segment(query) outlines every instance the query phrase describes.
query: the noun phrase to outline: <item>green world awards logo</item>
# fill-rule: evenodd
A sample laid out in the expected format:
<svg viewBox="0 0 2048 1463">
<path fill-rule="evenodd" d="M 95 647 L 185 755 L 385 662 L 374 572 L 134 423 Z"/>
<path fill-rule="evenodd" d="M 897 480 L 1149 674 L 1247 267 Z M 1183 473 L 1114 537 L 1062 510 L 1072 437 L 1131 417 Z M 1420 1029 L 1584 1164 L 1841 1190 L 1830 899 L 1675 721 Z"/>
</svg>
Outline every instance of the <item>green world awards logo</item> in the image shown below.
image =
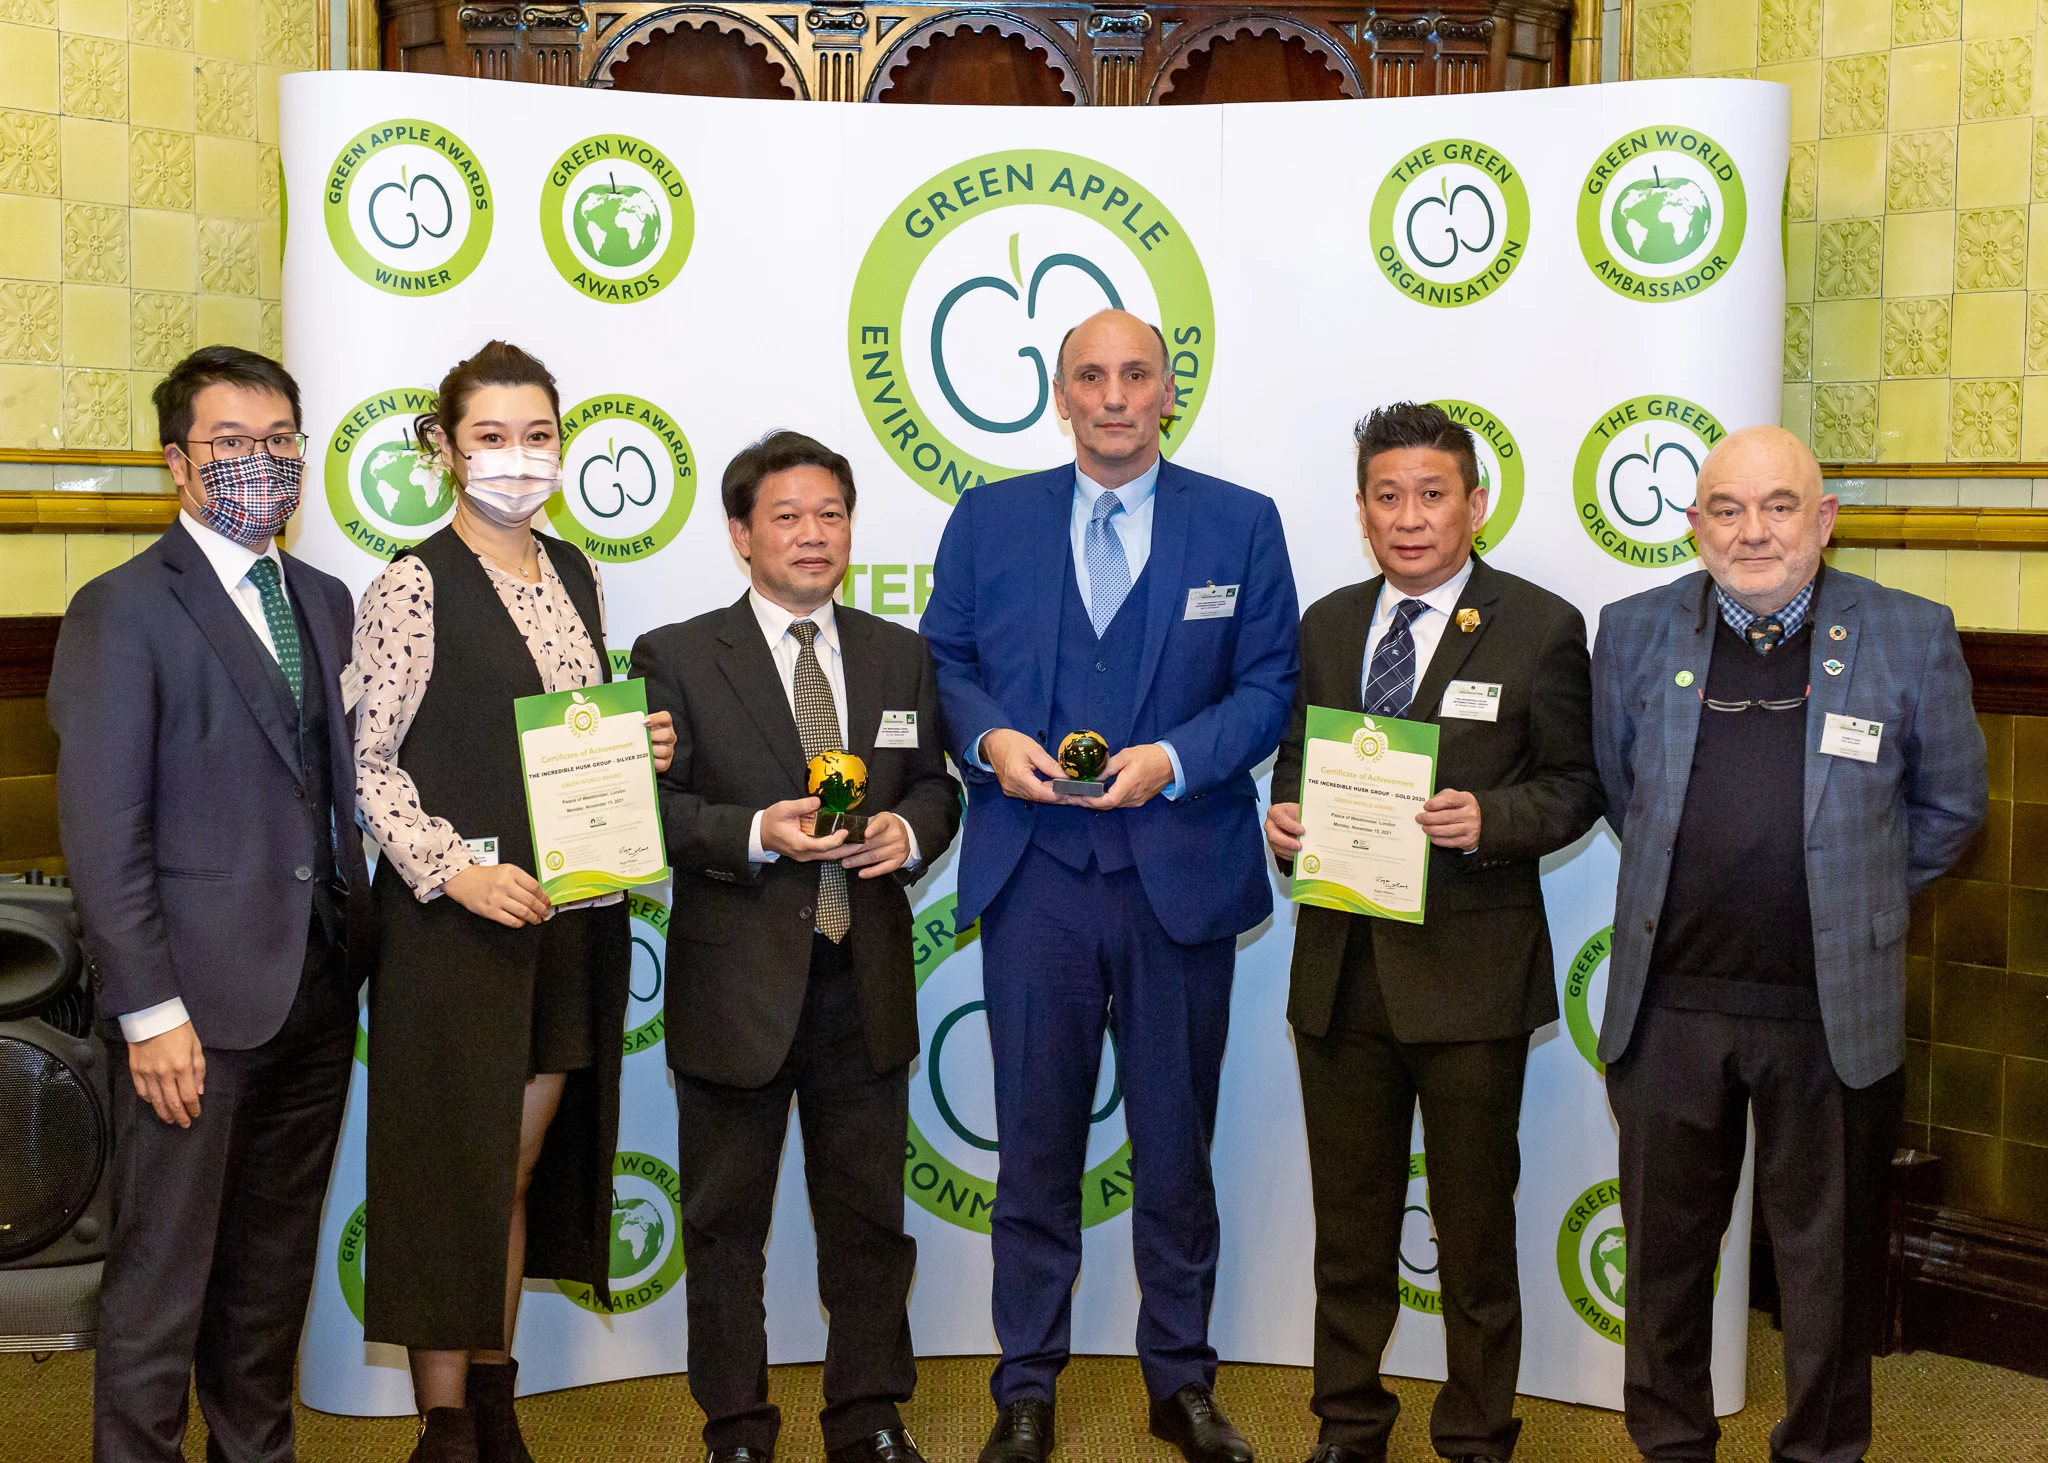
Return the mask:
<svg viewBox="0 0 2048 1463">
<path fill-rule="evenodd" d="M 611 1303 L 608 1309 L 590 1286 L 557 1279 L 556 1288 L 580 1308 L 598 1314 L 620 1314 L 644 1308 L 673 1291 L 685 1270 L 678 1175 L 668 1163 L 645 1153 L 621 1151 L 615 1155 L 609 1273 Z"/>
<path fill-rule="evenodd" d="M 453 480 L 413 433 L 416 416 L 435 409 L 436 393 L 424 388 L 402 387 L 368 396 L 344 413 L 328 440 L 324 468 L 328 507 L 337 525 L 359 548 L 383 560 L 429 536 L 451 519 L 457 502 Z"/>
<path fill-rule="evenodd" d="M 570 407 L 563 415 L 563 487 L 546 505 L 550 522 L 563 537 L 601 562 L 627 562 L 647 558 L 673 541 L 690 515 L 697 484 L 690 442 L 670 414 L 642 398 L 620 394 L 595 397 Z"/>
<path fill-rule="evenodd" d="M 1027 149 L 983 155 L 938 173 L 898 203 L 865 252 L 851 297 L 848 344 L 852 382 L 874 435 L 911 479 L 950 506 L 969 487 L 1066 461 L 1073 455 L 1050 397 L 1058 344 L 1070 326 L 1104 308 L 1120 308 L 1158 323 L 1167 339 L 1174 400 L 1161 445 L 1170 456 L 1186 438 L 1202 407 L 1213 370 L 1215 331 L 1212 297 L 1201 261 L 1180 223 L 1145 186 L 1116 169 L 1072 153 Z"/>
<path fill-rule="evenodd" d="M 337 255 L 358 279 L 390 294 L 423 296 L 438 294 L 463 282 L 482 259 L 493 229 L 492 191 L 482 166 L 464 140 L 437 124 L 417 119 L 397 119 L 365 129 L 342 148 L 329 169 L 323 192 L 327 232 Z"/>
<path fill-rule="evenodd" d="M 1725 275 L 1738 254 L 1746 228 L 1746 200 L 1741 176 L 1728 152 L 1706 134 L 1679 126 L 1650 126 L 1622 136 L 1601 153 L 1583 182 L 1577 210 L 1577 231 L 1583 255 L 1595 274 L 1611 289 L 1628 298 L 1650 303 L 1692 297 Z"/>
<path fill-rule="evenodd" d="M 1486 517 L 1474 540 L 1475 550 L 1483 555 L 1498 547 L 1516 521 L 1523 503 L 1525 487 L 1525 458 L 1511 431 L 1496 415 L 1475 403 L 1456 399 L 1437 399 L 1433 404 L 1442 408 L 1454 421 L 1468 428 L 1473 434 L 1481 485 L 1489 494 Z"/>
<path fill-rule="evenodd" d="M 1568 1207 L 1560 1226 L 1557 1242 L 1558 1273 L 1567 1300 L 1589 1327 L 1618 1345 L 1624 1342 L 1627 1256 L 1626 1239 L 1621 1216 L 1618 1179 L 1608 1179 L 1587 1189 Z"/>
<path fill-rule="evenodd" d="M 975 971 L 956 966 L 934 981 L 949 957 L 978 938 L 978 930 L 955 928 L 956 897 L 949 894 L 918 913 L 913 934 L 921 1024 L 928 1013 L 942 1013 L 930 1027 L 922 1068 L 929 1096 L 945 1132 L 936 1145 L 921 1129 L 916 1115 L 920 1103 L 914 1086 L 905 1153 L 905 1196 L 942 1220 L 971 1231 L 988 1234 L 995 1195 L 994 1160 L 998 1152 L 986 1042 L 970 1043 L 972 1027 L 985 1027 L 985 1005 Z M 1132 1203 L 1131 1150 L 1127 1137 L 1084 1172 L 1082 1187 L 1082 1225 L 1090 1228 L 1127 1211 Z M 1122 1106 L 1113 1045 L 1106 1043 L 1108 1089 L 1091 1112 L 1091 1153 L 1108 1146 L 1116 1131 L 1102 1127 Z"/>
<path fill-rule="evenodd" d="M 1429 1315 L 1441 1316 L 1443 1310 L 1438 1276 L 1438 1246 L 1429 1204 L 1425 1153 L 1412 1153 L 1408 1165 L 1408 1182 L 1398 1254 L 1398 1283 L 1401 1306 Z"/>
<path fill-rule="evenodd" d="M 1576 1050 L 1595 1071 L 1604 1077 L 1606 1069 L 1598 1054 L 1599 1032 L 1594 1015 L 1595 1009 L 1604 1011 L 1607 971 L 1611 954 L 1613 929 L 1611 925 L 1593 934 L 1580 948 L 1566 972 L 1563 1004 L 1566 1027 Z"/>
<path fill-rule="evenodd" d="M 1709 409 L 1682 398 L 1658 395 L 1625 400 L 1606 412 L 1587 434 L 1577 456 L 1573 480 L 1576 513 L 1585 532 L 1607 553 L 1624 564 L 1648 568 L 1670 567 L 1694 559 L 1699 551 L 1685 513 L 1694 503 L 1698 470 L 1708 454 L 1728 432 Z"/>
<path fill-rule="evenodd" d="M 359 1325 L 364 1323 L 364 1248 L 367 1201 L 357 1206 L 343 1226 L 336 1254 L 338 1282 L 345 1303 Z"/>
<path fill-rule="evenodd" d="M 629 304 L 652 297 L 676 277 L 688 256 L 695 231 L 691 196 L 679 169 L 666 155 L 639 139 L 619 134 L 588 137 L 569 148 L 552 164 L 540 194 L 540 231 L 547 253 L 563 279 L 589 299 Z"/>
<path fill-rule="evenodd" d="M 1454 137 L 1433 142 L 1411 152 L 1390 170 L 1375 195 L 1368 228 L 1376 266 L 1393 287 L 1419 304 L 1454 309 L 1484 299 L 1507 282 L 1525 252 L 1529 234 L 1529 204 L 1519 171 L 1492 146 Z"/>
<path fill-rule="evenodd" d="M 665 1034 L 663 994 L 669 909 L 665 905 L 636 891 L 627 895 L 631 932 L 631 962 L 624 1053 L 628 1057 L 661 1045 Z"/>
</svg>

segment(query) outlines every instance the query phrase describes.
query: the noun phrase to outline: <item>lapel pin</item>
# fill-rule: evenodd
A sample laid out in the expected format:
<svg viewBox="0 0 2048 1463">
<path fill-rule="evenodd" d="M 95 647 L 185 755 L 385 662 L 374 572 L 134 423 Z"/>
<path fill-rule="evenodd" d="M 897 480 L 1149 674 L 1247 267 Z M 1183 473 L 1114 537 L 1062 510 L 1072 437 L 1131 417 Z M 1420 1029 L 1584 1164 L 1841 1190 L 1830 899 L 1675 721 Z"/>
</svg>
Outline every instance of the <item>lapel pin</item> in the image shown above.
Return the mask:
<svg viewBox="0 0 2048 1463">
<path fill-rule="evenodd" d="M 1823 669 L 1831 676 L 1840 676 L 1845 668 L 1844 664 L 1839 660 L 1830 658 L 1823 663 Z"/>
<path fill-rule="evenodd" d="M 1476 608 L 1464 608 L 1457 611 L 1456 620 L 1462 633 L 1472 633 L 1480 626 L 1481 620 L 1479 612 Z"/>
<path fill-rule="evenodd" d="M 1830 627 L 1828 634 L 1831 640 L 1839 642 L 1846 638 L 1847 632 L 1843 625 L 1837 624 Z"/>
<path fill-rule="evenodd" d="M 1689 670 L 1679 670 L 1674 677 L 1676 685 L 1682 688 L 1692 686 L 1694 679 L 1694 674 Z"/>
</svg>

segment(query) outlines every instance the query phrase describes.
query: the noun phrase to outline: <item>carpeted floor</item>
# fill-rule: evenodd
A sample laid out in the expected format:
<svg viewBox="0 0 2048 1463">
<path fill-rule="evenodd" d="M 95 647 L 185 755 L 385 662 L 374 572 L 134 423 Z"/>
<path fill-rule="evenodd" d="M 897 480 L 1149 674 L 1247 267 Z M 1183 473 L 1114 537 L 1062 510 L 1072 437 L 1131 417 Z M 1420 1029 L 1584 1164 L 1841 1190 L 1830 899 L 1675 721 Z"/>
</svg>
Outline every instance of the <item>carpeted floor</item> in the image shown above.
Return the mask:
<svg viewBox="0 0 2048 1463">
<path fill-rule="evenodd" d="M 1877 1363 L 1875 1440 L 1869 1463 L 1997 1463 L 2048 1458 L 2048 1381 L 1928 1353 L 1884 1358 Z M 702 1458 L 699 1414 L 681 1376 L 670 1376 L 548 1394 L 520 1403 L 525 1432 L 539 1463 L 692 1463 Z M 0 1458 L 7 1463 L 79 1463 L 89 1457 L 91 1354 L 0 1356 Z M 1075 1359 L 1060 1383 L 1058 1458 L 1067 1463 L 1178 1463 L 1178 1454 L 1145 1434 L 1143 1391 L 1134 1359 L 1092 1357 Z M 1301 1463 L 1314 1440 L 1306 1369 L 1239 1365 L 1222 1368 L 1218 1397 L 1267 1463 Z M 985 1357 L 920 1362 L 920 1386 L 905 1418 L 931 1463 L 971 1463 L 991 1420 Z M 1527 1463 L 1635 1463 L 1618 1414 L 1525 1398 L 1519 1407 L 1526 1424 L 1516 1456 Z M 414 1437 L 411 1420 L 342 1418 L 300 1409 L 298 1452 L 304 1463 L 403 1463 Z M 1748 1408 L 1724 1422 L 1723 1459 L 1762 1462 L 1783 1398 L 1778 1338 L 1761 1313 L 1752 1313 Z M 821 1399 L 819 1366 L 775 1368 L 771 1385 L 785 1416 L 782 1463 L 820 1463 L 822 1452 L 814 1420 Z M 1395 1381 L 1405 1409 L 1394 1436 L 1392 1463 L 1430 1463 L 1426 1416 L 1435 1384 Z M 195 1410 L 185 1458 L 204 1459 L 204 1429 Z"/>
</svg>

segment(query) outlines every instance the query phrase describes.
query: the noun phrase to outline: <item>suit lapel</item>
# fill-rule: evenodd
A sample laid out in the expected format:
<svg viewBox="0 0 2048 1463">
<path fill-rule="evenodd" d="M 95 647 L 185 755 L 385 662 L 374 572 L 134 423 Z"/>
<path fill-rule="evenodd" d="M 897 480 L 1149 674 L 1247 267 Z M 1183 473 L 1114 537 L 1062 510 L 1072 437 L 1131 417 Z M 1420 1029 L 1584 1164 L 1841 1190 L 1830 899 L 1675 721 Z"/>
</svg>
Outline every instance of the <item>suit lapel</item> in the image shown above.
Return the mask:
<svg viewBox="0 0 2048 1463">
<path fill-rule="evenodd" d="M 1037 502 L 1033 541 L 1043 546 L 1036 558 L 1034 581 L 1036 632 L 1038 647 L 1037 722 L 1044 723 L 1050 718 L 1059 647 L 1061 614 L 1068 576 L 1074 572 L 1069 566 L 1073 495 L 1075 491 L 1074 468 L 1049 470 L 1046 476 L 1046 492 Z"/>
<path fill-rule="evenodd" d="M 835 621 L 842 654 L 848 750 L 866 762 L 873 758 L 881 711 L 881 672 L 876 660 L 875 623 L 862 614 L 835 607 Z"/>
<path fill-rule="evenodd" d="M 1854 583 L 1842 575 L 1823 572 L 1809 615 L 1813 631 L 1810 654 L 1807 747 L 1805 767 L 1805 827 L 1810 835 L 1820 807 L 1826 782 L 1837 759 L 1818 750 L 1827 713 L 1845 714 L 1853 679 L 1860 624 Z M 1841 663 L 1839 674 L 1828 675 L 1825 663 L 1831 660 Z M 1846 632 L 1840 642 L 1830 638 L 1830 630 L 1838 625 Z"/>
<path fill-rule="evenodd" d="M 1711 579 L 1701 572 L 1698 599 L 1682 600 L 1664 635 L 1664 646 L 1651 646 L 1649 696 L 1662 697 L 1665 762 L 1661 771 L 1673 806 L 1682 806 L 1690 776 L 1719 616 L 1713 602 L 1714 589 Z M 1680 673 L 1690 676 L 1690 684 L 1681 688 L 1675 679 Z M 1668 654 L 1658 653 L 1668 645 Z"/>
<path fill-rule="evenodd" d="M 805 761 L 796 724 L 774 660 L 745 593 L 728 611 L 718 637 L 723 647 L 719 657 L 719 667 L 774 756 L 775 763 L 795 797 L 806 796 Z"/>
<path fill-rule="evenodd" d="M 1475 555 L 1473 570 L 1434 651 L 1410 705 L 1407 719 L 1436 723 L 1443 692 L 1490 629 L 1495 617 L 1487 612 L 1498 599 L 1498 587 L 1493 571 Z M 1458 623 L 1458 612 L 1469 608 L 1481 611 L 1478 627 L 1466 633 Z"/>
<path fill-rule="evenodd" d="M 1342 694 L 1326 703 L 1331 709 L 1358 712 L 1363 711 L 1364 655 L 1372 621 L 1384 583 L 1384 577 L 1380 575 L 1360 586 L 1356 611 L 1342 622 L 1337 633 L 1329 642 L 1328 654 L 1333 658 L 1331 676 L 1337 686 L 1342 688 Z"/>
<path fill-rule="evenodd" d="M 1143 653 L 1131 703 L 1134 710 L 1144 704 L 1163 655 L 1164 644 L 1176 620 L 1180 602 L 1188 536 L 1190 507 L 1180 470 L 1162 459 L 1155 489 L 1150 552 L 1145 573 L 1149 576 Z M 1123 740 L 1127 741 L 1132 728 L 1125 727 Z M 1112 736 L 1111 745 L 1122 745 Z"/>
<path fill-rule="evenodd" d="M 301 771 L 296 729 L 287 723 L 271 678 L 272 665 L 262 644 L 218 580 L 210 562 L 180 523 L 174 522 L 162 538 L 164 562 L 173 572 L 169 587 L 209 643 L 230 679 L 277 754 L 296 775 Z"/>
</svg>

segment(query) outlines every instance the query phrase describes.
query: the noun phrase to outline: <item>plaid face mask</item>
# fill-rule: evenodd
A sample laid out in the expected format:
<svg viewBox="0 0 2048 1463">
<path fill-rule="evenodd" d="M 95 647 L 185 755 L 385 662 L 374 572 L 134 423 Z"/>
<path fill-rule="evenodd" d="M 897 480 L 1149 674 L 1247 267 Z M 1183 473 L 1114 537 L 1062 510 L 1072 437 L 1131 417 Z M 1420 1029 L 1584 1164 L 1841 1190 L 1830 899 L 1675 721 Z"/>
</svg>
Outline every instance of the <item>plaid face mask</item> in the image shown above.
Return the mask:
<svg viewBox="0 0 2048 1463">
<path fill-rule="evenodd" d="M 260 549 L 281 530 L 299 504 L 304 463 L 301 459 L 275 457 L 259 452 L 240 458 L 212 460 L 199 465 L 200 477 L 209 498 L 200 515 L 206 524 L 230 540 L 249 549 Z"/>
</svg>

